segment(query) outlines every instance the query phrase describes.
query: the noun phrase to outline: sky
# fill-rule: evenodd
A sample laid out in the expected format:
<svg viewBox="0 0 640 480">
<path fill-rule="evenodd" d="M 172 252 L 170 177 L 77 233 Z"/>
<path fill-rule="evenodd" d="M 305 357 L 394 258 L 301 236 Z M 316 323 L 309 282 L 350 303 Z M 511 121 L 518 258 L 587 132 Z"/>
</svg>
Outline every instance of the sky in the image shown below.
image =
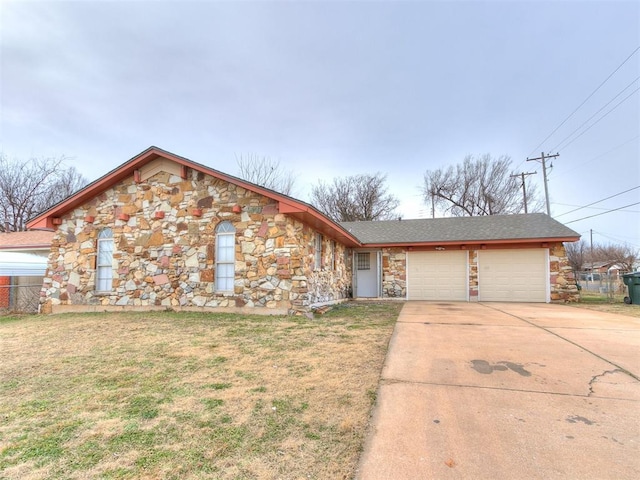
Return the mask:
<svg viewBox="0 0 640 480">
<path fill-rule="evenodd" d="M 560 153 L 550 161 L 548 181 L 551 215 L 581 234 L 587 242 L 624 244 L 640 250 L 640 2 L 634 1 L 265 1 L 58 1 L 0 0 L 0 153 L 15 160 L 64 156 L 91 182 L 153 145 L 230 174 L 238 174 L 237 156 L 268 157 L 296 175 L 295 197 L 309 202 L 311 187 L 319 181 L 363 173 L 386 174 L 389 192 L 401 200 L 398 212 L 404 218 L 430 217 L 432 211 L 420 195 L 425 171 L 458 164 L 468 155 L 511 156 L 514 173 L 537 172 L 529 177 L 543 193 L 542 164 L 525 159 Z"/>
</svg>

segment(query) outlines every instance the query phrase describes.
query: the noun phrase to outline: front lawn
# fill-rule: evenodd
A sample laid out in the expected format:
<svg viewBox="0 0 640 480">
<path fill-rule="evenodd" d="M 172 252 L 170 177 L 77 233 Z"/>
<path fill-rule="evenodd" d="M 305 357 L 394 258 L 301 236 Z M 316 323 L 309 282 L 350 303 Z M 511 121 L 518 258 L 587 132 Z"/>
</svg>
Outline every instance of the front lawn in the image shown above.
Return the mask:
<svg viewBox="0 0 640 480">
<path fill-rule="evenodd" d="M 634 304 L 625 304 L 623 298 L 629 293 L 617 294 L 610 296 L 605 293 L 591 292 L 583 290 L 580 294 L 580 302 L 571 305 L 577 307 L 585 308 L 609 313 L 613 313 L 636 317 L 640 318 L 640 305 Z"/>
<path fill-rule="evenodd" d="M 30 317 L 5 317 L 0 320 L 0 478 L 16 479 L 145 478 L 181 479 L 200 478 L 231 479 L 340 479 L 353 477 L 391 332 L 401 303 L 347 303 L 316 319 L 171 312 L 76 314 Z"/>
</svg>

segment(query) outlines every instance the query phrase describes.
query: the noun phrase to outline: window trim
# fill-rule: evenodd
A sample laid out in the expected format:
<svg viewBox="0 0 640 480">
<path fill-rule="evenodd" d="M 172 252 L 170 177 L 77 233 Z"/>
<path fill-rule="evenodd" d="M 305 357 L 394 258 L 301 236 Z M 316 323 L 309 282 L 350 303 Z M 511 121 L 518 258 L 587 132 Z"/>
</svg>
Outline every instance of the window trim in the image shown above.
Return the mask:
<svg viewBox="0 0 640 480">
<path fill-rule="evenodd" d="M 99 232 L 96 244 L 96 259 L 95 282 L 95 289 L 96 293 L 109 293 L 113 292 L 113 256 L 115 243 L 113 236 L 113 232 L 111 228 L 104 228 Z M 111 246 L 108 264 L 107 262 L 101 263 L 101 254 L 106 244 L 111 244 Z M 107 289 L 98 288 L 108 281 L 110 282 L 110 287 Z M 110 272 L 109 278 L 103 277 L 102 272 Z"/>
<path fill-rule="evenodd" d="M 215 291 L 218 293 L 233 293 L 235 284 L 235 240 L 236 230 L 232 223 L 228 221 L 223 221 L 216 226 L 215 255 L 215 275 L 214 279 L 215 285 Z M 231 260 L 222 261 L 220 260 L 222 247 L 220 240 L 223 237 L 233 237 Z M 233 277 L 220 277 L 221 265 L 232 265 Z M 223 289 L 219 287 L 222 279 L 225 283 L 225 287 L 227 281 L 231 279 L 231 284 L 229 289 Z M 229 246 L 225 244 L 224 248 L 229 248 Z"/>
</svg>

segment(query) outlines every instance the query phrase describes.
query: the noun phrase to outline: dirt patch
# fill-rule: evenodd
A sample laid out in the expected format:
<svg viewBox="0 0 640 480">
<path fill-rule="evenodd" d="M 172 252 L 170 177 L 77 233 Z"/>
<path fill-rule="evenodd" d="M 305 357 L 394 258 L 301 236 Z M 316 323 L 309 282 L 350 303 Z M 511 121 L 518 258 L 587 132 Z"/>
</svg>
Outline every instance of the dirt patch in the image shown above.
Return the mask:
<svg viewBox="0 0 640 480">
<path fill-rule="evenodd" d="M 0 328 L 0 478 L 190 478 L 251 479 L 351 478 L 354 473 L 390 336 L 402 303 L 357 303 L 335 308 L 316 320 L 303 319 L 161 312 L 147 313 L 112 313 L 5 319 Z"/>
</svg>

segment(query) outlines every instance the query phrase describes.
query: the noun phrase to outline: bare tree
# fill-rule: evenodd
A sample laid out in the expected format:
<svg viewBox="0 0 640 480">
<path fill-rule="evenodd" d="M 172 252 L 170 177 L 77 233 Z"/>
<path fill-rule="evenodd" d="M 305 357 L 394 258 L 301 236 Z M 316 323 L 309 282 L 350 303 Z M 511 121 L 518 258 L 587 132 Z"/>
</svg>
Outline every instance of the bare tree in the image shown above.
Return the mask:
<svg viewBox="0 0 640 480">
<path fill-rule="evenodd" d="M 480 157 L 469 155 L 464 158 L 463 163 L 443 169 L 425 171 L 423 193 L 425 203 L 433 208 L 439 207 L 443 212 L 456 216 L 475 216 L 519 213 L 524 211 L 524 204 L 521 179 L 511 176 L 511 159 L 506 155 L 494 160 L 488 153 Z M 527 181 L 526 186 L 529 211 L 541 211 L 542 205 L 534 185 Z"/>
<path fill-rule="evenodd" d="M 391 194 L 387 194 L 386 176 L 379 173 L 373 174 L 363 174 L 345 177 L 334 178 L 332 183 L 326 184 L 321 181 L 317 185 L 312 187 L 311 198 L 311 203 L 335 221 L 358 221 L 383 220 L 398 217 L 395 211 L 399 204 L 399 200 Z"/>
<path fill-rule="evenodd" d="M 613 244 L 600 244 L 595 246 L 593 254 L 593 261 L 610 262 L 619 266 L 625 272 L 631 272 L 638 261 L 640 257 L 640 252 L 637 250 L 627 245 Z"/>
<path fill-rule="evenodd" d="M 568 262 L 577 278 L 577 273 L 583 270 L 583 266 L 587 260 L 587 246 L 585 240 L 581 240 L 577 242 L 568 242 L 564 244 L 567 258 Z"/>
<path fill-rule="evenodd" d="M 291 195 L 292 193 L 296 178 L 292 171 L 285 171 L 279 161 L 275 161 L 268 157 L 260 157 L 254 154 L 249 154 L 245 156 L 236 156 L 236 160 L 238 167 L 240 177 L 250 182 L 270 189 L 286 195 Z"/>
<path fill-rule="evenodd" d="M 640 251 L 627 245 L 615 244 L 594 244 L 592 248 L 583 240 L 578 241 L 580 242 L 565 243 L 565 249 L 569 263 L 575 272 L 591 269 L 596 263 L 618 265 L 622 271 L 631 272 L 640 258 Z"/>
<path fill-rule="evenodd" d="M 31 218 L 59 202 L 83 186 L 87 184 L 86 179 L 73 167 L 64 167 L 65 157 L 40 159 L 32 159 L 25 161 L 7 159 L 4 155 L 0 155 L 0 231 L 20 231 L 25 230 L 27 221 Z"/>
</svg>

